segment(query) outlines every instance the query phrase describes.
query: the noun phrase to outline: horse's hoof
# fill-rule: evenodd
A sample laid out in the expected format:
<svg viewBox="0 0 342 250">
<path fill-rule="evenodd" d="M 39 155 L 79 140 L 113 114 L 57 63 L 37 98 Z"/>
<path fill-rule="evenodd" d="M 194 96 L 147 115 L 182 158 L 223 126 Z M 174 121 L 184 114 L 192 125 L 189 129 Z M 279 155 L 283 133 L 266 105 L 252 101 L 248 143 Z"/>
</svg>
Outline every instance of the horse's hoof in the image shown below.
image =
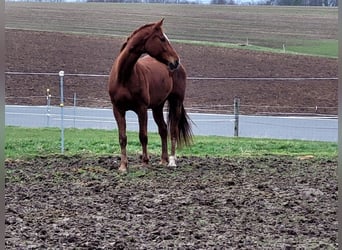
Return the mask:
<svg viewBox="0 0 342 250">
<path fill-rule="evenodd" d="M 171 156 L 170 155 L 169 160 L 168 166 L 171 167 L 176 167 L 177 166 L 176 163 L 176 157 L 175 156 Z"/>
<path fill-rule="evenodd" d="M 120 166 L 120 168 L 118 170 L 119 173 L 122 174 L 127 174 L 128 170 L 127 167 Z"/>
<path fill-rule="evenodd" d="M 159 163 L 159 165 L 164 166 L 168 165 L 168 162 L 165 160 L 161 160 Z"/>
</svg>

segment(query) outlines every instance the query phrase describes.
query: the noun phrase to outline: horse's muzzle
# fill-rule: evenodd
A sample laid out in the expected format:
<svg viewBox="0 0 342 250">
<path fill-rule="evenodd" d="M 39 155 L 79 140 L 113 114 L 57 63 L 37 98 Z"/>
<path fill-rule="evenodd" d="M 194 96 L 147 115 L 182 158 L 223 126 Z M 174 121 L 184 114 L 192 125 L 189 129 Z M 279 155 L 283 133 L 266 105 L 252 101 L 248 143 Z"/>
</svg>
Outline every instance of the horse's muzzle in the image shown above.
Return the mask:
<svg viewBox="0 0 342 250">
<path fill-rule="evenodd" d="M 179 64 L 179 60 L 175 60 L 177 61 L 172 62 L 174 63 L 170 62 L 169 61 L 168 66 L 171 71 L 172 71 L 178 68 Z"/>
</svg>

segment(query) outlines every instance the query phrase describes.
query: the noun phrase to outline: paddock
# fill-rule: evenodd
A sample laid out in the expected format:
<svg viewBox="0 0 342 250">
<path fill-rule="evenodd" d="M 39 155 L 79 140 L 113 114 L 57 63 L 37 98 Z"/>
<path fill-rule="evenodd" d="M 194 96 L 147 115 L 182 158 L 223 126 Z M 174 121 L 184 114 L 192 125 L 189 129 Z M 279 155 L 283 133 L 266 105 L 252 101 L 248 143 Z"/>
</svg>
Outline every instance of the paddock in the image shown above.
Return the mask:
<svg viewBox="0 0 342 250">
<path fill-rule="evenodd" d="M 140 169 L 140 162 L 136 156 L 130 157 L 131 171 L 127 176 L 118 175 L 116 169 L 119 161 L 118 157 L 57 156 L 36 158 L 30 161 L 18 160 L 10 160 L 6 162 L 6 248 L 11 249 L 29 248 L 36 249 L 58 248 L 69 249 L 160 249 L 171 248 L 194 249 L 235 248 L 246 249 L 337 249 L 337 216 L 338 196 L 336 171 L 337 161 L 287 157 L 235 158 L 231 159 L 184 157 L 178 159 L 179 166 L 175 169 L 158 166 L 159 157 L 152 158 L 150 169 Z"/>
</svg>

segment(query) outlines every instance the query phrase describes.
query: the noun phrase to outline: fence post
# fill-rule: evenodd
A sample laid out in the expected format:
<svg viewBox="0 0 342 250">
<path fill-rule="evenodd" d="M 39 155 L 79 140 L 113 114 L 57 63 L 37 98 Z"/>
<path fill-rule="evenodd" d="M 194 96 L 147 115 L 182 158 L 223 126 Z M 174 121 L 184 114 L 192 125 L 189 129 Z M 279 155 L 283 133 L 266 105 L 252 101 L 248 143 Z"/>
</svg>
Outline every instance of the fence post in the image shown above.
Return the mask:
<svg viewBox="0 0 342 250">
<path fill-rule="evenodd" d="M 60 71 L 59 73 L 60 81 L 60 98 L 61 116 L 61 153 L 64 154 L 64 89 L 63 85 L 64 71 Z"/>
<path fill-rule="evenodd" d="M 51 96 L 50 89 L 47 89 L 47 97 L 46 95 L 47 101 L 47 127 L 50 127 L 50 117 L 51 113 L 50 115 L 51 111 L 50 109 L 51 103 Z"/>
<path fill-rule="evenodd" d="M 236 97 L 234 99 L 234 118 L 235 116 L 234 121 L 234 136 L 237 137 L 239 136 L 239 113 L 240 103 L 240 99 Z"/>
<path fill-rule="evenodd" d="M 73 113 L 74 119 L 73 118 L 74 128 L 76 128 L 76 104 L 77 106 L 76 102 L 77 102 L 76 96 L 76 92 L 74 92 L 73 99 Z"/>
</svg>

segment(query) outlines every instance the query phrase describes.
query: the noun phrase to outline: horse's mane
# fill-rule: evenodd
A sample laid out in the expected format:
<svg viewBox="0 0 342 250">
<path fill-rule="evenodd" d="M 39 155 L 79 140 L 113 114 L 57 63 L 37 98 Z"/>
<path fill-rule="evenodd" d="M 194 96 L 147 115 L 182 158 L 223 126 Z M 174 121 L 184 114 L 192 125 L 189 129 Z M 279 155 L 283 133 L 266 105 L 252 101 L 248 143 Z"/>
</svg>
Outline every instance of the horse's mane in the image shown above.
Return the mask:
<svg viewBox="0 0 342 250">
<path fill-rule="evenodd" d="M 142 26 L 134 31 L 133 32 L 129 37 L 128 36 L 126 40 L 122 45 L 120 51 L 121 52 L 123 51 L 127 44 L 130 39 L 137 33 L 141 31 L 141 30 L 154 25 L 156 23 L 149 23 L 151 24 L 146 24 Z"/>
</svg>

